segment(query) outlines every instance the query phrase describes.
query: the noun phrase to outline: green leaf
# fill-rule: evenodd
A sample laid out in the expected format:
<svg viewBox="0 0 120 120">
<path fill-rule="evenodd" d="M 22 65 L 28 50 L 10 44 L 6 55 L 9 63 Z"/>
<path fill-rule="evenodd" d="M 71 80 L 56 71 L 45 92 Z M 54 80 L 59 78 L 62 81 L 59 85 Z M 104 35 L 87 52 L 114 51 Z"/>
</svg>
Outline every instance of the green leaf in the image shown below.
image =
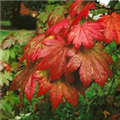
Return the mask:
<svg viewBox="0 0 120 120">
<path fill-rule="evenodd" d="M 3 39 L 2 44 L 2 49 L 6 49 L 11 47 L 13 45 L 17 43 L 21 46 L 28 42 L 30 40 L 34 33 L 34 31 L 18 30 L 20 31 L 13 32 L 8 35 Z"/>
<path fill-rule="evenodd" d="M 49 13 L 45 12 L 43 12 L 39 14 L 38 19 L 44 23 L 46 22 L 48 17 Z"/>
<path fill-rule="evenodd" d="M 2 85 L 6 84 L 4 85 L 9 86 L 9 81 L 12 81 L 13 79 L 10 72 L 6 71 L 2 72 L 0 72 L 0 86 L 4 86 Z"/>
<path fill-rule="evenodd" d="M 0 60 L 7 62 L 8 62 L 10 55 L 10 51 L 8 50 L 4 50 L 0 48 Z"/>
</svg>

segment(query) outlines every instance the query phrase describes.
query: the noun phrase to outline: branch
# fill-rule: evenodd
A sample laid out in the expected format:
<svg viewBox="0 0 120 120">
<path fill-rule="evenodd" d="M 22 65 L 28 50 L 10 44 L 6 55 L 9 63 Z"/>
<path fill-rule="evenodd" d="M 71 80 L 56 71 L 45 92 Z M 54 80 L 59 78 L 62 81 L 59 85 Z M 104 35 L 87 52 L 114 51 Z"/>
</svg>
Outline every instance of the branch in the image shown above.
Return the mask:
<svg viewBox="0 0 120 120">
<path fill-rule="evenodd" d="M 111 4 L 110 10 L 109 8 L 108 14 L 111 14 L 113 12 L 116 5 L 119 1 L 118 0 L 114 2 L 112 6 Z"/>
<path fill-rule="evenodd" d="M 113 12 L 116 11 L 120 11 L 120 9 L 114 9 Z"/>
</svg>

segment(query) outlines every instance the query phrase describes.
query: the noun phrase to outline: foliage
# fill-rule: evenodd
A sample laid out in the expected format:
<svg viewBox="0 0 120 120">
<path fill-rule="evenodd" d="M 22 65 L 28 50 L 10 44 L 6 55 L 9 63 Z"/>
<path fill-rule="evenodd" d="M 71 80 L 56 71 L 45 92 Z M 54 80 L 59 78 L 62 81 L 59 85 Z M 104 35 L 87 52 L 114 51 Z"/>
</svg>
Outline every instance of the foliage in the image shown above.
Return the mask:
<svg viewBox="0 0 120 120">
<path fill-rule="evenodd" d="M 3 38 L 5 38 L 1 41 L 0 56 L 0 85 L 1 89 L 0 93 L 2 98 L 1 101 L 1 119 L 6 120 L 6 119 L 10 119 L 13 120 L 15 116 L 19 114 L 20 111 L 16 108 L 18 108 L 19 99 L 17 94 L 12 92 L 7 92 L 10 82 L 11 81 L 13 81 L 13 79 L 16 74 L 18 70 L 19 63 L 18 62 L 19 59 L 23 53 L 23 47 L 29 40 L 31 35 L 32 37 L 33 35 L 34 31 L 29 31 L 21 30 L 19 31 L 14 32 L 9 32 L 9 34 L 5 37 L 4 33 L 2 31 L 1 33 L 3 34 Z"/>
<path fill-rule="evenodd" d="M 31 30 L 30 32 L 23 30 L 22 30 L 20 31 L 13 32 L 3 39 L 1 46 L 3 50 L 4 49 L 9 48 L 16 43 L 17 43 L 21 46 L 25 44 L 26 42 L 27 44 L 27 40 L 28 42 L 30 38 L 31 40 L 33 32 Z"/>
<path fill-rule="evenodd" d="M 3 30 L 1 31 L 0 32 L 1 32 L 1 36 L 0 41 L 2 41 L 2 39 L 5 39 L 3 38 L 9 34 L 11 32 L 7 30 Z"/>
<path fill-rule="evenodd" d="M 50 97 L 52 104 L 54 110 L 62 101 L 63 95 L 70 105 L 76 106 L 78 97 L 77 98 L 78 90 L 72 86 L 76 81 L 73 75 L 77 73 L 77 69 L 80 68 L 79 73 L 82 84 L 86 89 L 90 85 L 92 78 L 102 87 L 106 84 L 107 76 L 112 77 L 111 71 L 108 65 L 112 63 L 112 59 L 102 50 L 103 48 L 101 44 L 97 44 L 95 40 L 99 40 L 108 43 L 107 38 L 106 32 L 109 28 L 109 26 L 105 26 L 100 22 L 105 21 L 107 16 L 112 22 L 110 28 L 111 36 L 113 32 L 114 37 L 111 37 L 111 39 L 115 38 L 116 43 L 119 44 L 119 27 L 111 27 L 118 18 L 119 20 L 119 14 L 113 12 L 112 15 L 105 15 L 100 19 L 96 22 L 86 22 L 88 11 L 95 8 L 94 3 L 88 2 L 81 10 L 77 10 L 79 9 L 75 6 L 81 5 L 81 1 L 75 1 L 70 7 L 70 11 L 68 11 L 68 15 L 63 17 L 63 20 L 59 21 L 55 21 L 53 25 L 49 27 L 45 33 L 45 36 L 39 35 L 32 39 L 25 47 L 23 56 L 22 61 L 26 60 L 27 64 L 26 68 L 17 76 L 15 78 L 9 90 L 13 90 L 21 88 L 20 93 L 20 101 L 21 99 L 22 92 L 25 87 L 26 98 L 31 102 L 32 96 L 33 96 L 36 84 L 44 76 L 41 76 L 41 70 L 47 70 L 48 74 L 46 79 L 52 84 L 51 87 L 47 88 L 44 93 L 50 89 Z M 77 23 L 80 21 L 82 17 L 85 18 L 81 26 Z M 40 89 L 44 91 L 44 86 L 48 87 L 47 83 Z M 73 55 L 67 57 L 68 52 Z M 120 24 L 118 20 L 117 21 L 116 26 Z M 70 50 L 76 49 L 74 53 Z M 75 99 L 72 99 L 73 96 L 76 96 Z M 71 41 L 74 41 L 72 46 Z M 75 15 L 79 15 L 76 18 Z M 33 51 L 33 45 L 35 48 Z M 114 19 L 110 19 L 111 17 Z M 28 90 L 27 88 L 28 85 Z"/>
<path fill-rule="evenodd" d="M 110 119 L 112 115 L 113 120 L 120 115 L 116 113 L 120 112 L 119 111 L 120 89 L 120 69 L 119 71 L 120 56 L 119 41 L 120 43 L 119 34 L 120 31 L 119 26 L 120 23 L 119 20 L 120 15 L 116 11 L 114 6 L 119 4 L 119 2 L 115 2 L 111 3 L 110 7 L 106 7 L 101 5 L 96 2 L 86 2 L 77 0 L 68 7 L 69 2 L 66 2 L 66 5 L 59 6 L 58 3 L 54 3 L 52 7 L 46 6 L 46 10 L 39 15 L 38 18 L 36 34 L 30 41 L 27 39 L 29 35 L 24 32 L 22 38 L 18 31 L 16 34 L 11 34 L 4 39 L 2 43 L 2 51 L 10 51 L 12 49 L 16 49 L 18 54 L 20 50 L 21 51 L 20 55 L 14 53 L 16 57 L 12 57 L 10 53 L 8 58 L 2 56 L 2 59 L 12 65 L 12 62 L 18 60 L 18 56 L 20 61 L 19 68 L 17 64 L 17 66 L 13 69 L 14 64 L 11 68 L 14 79 L 10 86 L 9 91 L 13 90 L 13 91 L 17 90 L 20 95 L 19 99 L 20 103 L 19 104 L 22 110 L 22 112 L 19 111 L 17 114 L 14 114 L 14 108 L 9 110 L 12 114 L 8 115 L 10 119 L 30 120 L 34 119 L 49 120 L 69 120 L 67 119 L 74 120 L 99 120 Z M 100 19 L 96 20 L 93 18 L 100 13 L 104 15 Z M 24 44 L 20 44 L 21 42 L 24 43 L 24 40 L 26 44 L 22 52 Z M 6 68 L 3 68 L 4 72 L 6 72 Z M 51 111 L 51 109 L 56 109 L 55 111 Z M 109 22 L 105 23 L 109 18 Z M 16 67 L 19 69 L 16 72 Z M 4 106 L 2 111 L 5 111 Z M 53 2 L 49 2 L 50 5 Z M 91 12 L 91 15 L 87 14 Z M 102 11 L 99 10 L 102 8 Z M 19 49 L 14 48 L 18 47 Z M 4 104 L 4 100 L 2 101 Z"/>
<path fill-rule="evenodd" d="M 14 110 L 17 110 L 17 106 L 14 105 L 19 104 L 18 103 L 19 101 L 18 100 L 18 96 L 14 94 L 12 93 L 14 92 L 8 92 L 10 93 L 6 92 L 8 93 L 2 98 L 0 107 L 1 111 L 1 119 L 4 119 L 2 120 L 7 119 L 11 119 L 9 118 L 13 119 L 15 115 L 15 111 L 13 111 L 12 107 L 13 109 L 13 105 L 15 108 Z"/>
</svg>

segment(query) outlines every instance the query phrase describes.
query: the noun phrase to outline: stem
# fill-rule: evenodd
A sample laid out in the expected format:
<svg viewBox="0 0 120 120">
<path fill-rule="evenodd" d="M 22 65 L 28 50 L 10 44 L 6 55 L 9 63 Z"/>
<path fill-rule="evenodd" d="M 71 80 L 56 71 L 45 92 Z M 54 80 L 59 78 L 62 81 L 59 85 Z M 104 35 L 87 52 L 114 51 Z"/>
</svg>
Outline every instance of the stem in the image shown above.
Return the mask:
<svg viewBox="0 0 120 120">
<path fill-rule="evenodd" d="M 117 76 L 112 78 L 112 81 L 110 89 L 106 97 L 107 98 L 108 98 L 112 90 L 113 85 L 115 81 L 119 76 L 118 74 Z"/>
<path fill-rule="evenodd" d="M 112 79 L 112 83 L 111 84 L 110 89 L 106 97 L 107 99 L 110 94 L 112 89 L 112 87 L 114 83 L 115 79 Z"/>
<path fill-rule="evenodd" d="M 112 12 L 113 12 L 116 5 L 119 1 L 118 0 L 114 2 L 113 5 L 112 4 L 109 10 L 108 9 L 108 14 L 112 14 Z"/>
</svg>

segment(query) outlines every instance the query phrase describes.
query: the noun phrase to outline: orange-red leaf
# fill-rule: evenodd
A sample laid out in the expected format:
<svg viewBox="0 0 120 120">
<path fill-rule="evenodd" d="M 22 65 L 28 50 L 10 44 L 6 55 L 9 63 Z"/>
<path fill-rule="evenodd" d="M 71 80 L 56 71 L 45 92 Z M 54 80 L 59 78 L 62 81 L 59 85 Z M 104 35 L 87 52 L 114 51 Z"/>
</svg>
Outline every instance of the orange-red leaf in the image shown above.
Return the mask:
<svg viewBox="0 0 120 120">
<path fill-rule="evenodd" d="M 70 12 L 69 10 L 71 17 L 73 17 L 82 10 L 83 6 L 82 3 L 83 5 L 83 0 L 77 0 L 71 4 L 70 7 Z"/>
<path fill-rule="evenodd" d="M 52 26 L 46 31 L 46 35 L 56 35 L 63 29 L 65 29 L 69 27 L 70 22 L 67 18 L 57 23 Z"/>
<path fill-rule="evenodd" d="M 87 48 L 92 48 L 93 44 L 94 44 L 94 40 L 98 40 L 102 41 L 104 39 L 103 37 L 103 33 L 102 35 L 101 30 L 103 30 L 103 26 L 96 22 L 86 22 L 84 23 L 82 24 L 84 25 L 77 25 L 73 26 L 73 27 L 68 35 L 67 43 L 73 42 L 75 48 L 78 49 L 79 49 L 79 48 L 82 44 Z"/>
<path fill-rule="evenodd" d="M 100 22 L 104 27 L 104 36 L 106 37 L 105 41 L 108 43 L 109 43 L 114 40 L 116 43 L 117 44 L 119 44 L 120 38 L 120 15 L 114 12 L 115 13 L 113 13 L 110 15 L 104 15 L 100 17 L 103 17 L 99 19 L 98 22 Z"/>
<path fill-rule="evenodd" d="M 39 84 L 39 89 L 38 90 L 37 97 L 38 97 L 44 94 L 50 90 L 51 86 L 50 82 L 44 77 L 43 78 L 38 80 Z"/>
<path fill-rule="evenodd" d="M 53 84 L 50 91 L 50 98 L 52 105 L 53 109 L 56 109 L 62 101 L 63 99 L 63 90 L 61 85 L 62 84 L 58 82 L 58 83 Z"/>
<path fill-rule="evenodd" d="M 72 105 L 73 106 L 77 107 L 78 99 L 78 92 L 74 87 L 70 87 L 65 84 L 63 84 L 63 90 L 64 96 L 68 103 Z"/>
<path fill-rule="evenodd" d="M 59 79 L 64 72 L 67 62 L 66 58 L 66 54 L 68 50 L 68 47 L 67 49 L 66 44 L 64 40 L 59 36 L 58 36 L 53 39 L 45 40 L 43 44 L 47 46 L 46 47 L 45 49 L 44 47 L 43 54 L 45 53 L 45 55 L 41 61 L 38 67 L 39 67 L 40 71 L 41 70 L 49 69 L 50 71 L 50 76 L 52 80 L 54 80 Z"/>
<path fill-rule="evenodd" d="M 52 104 L 53 109 L 56 109 L 62 101 L 63 100 L 63 96 L 65 98 L 68 103 L 76 107 L 78 102 L 78 92 L 74 87 L 69 85 L 69 86 L 64 82 L 58 81 L 58 82 L 53 84 L 50 91 L 50 97 Z"/>
<path fill-rule="evenodd" d="M 28 72 L 29 74 L 29 70 L 26 68 L 24 68 L 14 79 L 11 85 L 9 90 L 15 90 L 19 89 L 22 85 L 24 85 L 27 79 L 25 79 L 29 76 Z M 27 76 L 26 77 L 26 75 L 27 75 Z"/>
<path fill-rule="evenodd" d="M 11 85 L 9 90 L 12 91 L 10 90 L 15 90 L 20 88 L 20 102 L 21 104 L 22 92 L 25 88 L 26 99 L 27 98 L 31 104 L 31 100 L 32 100 L 36 85 L 36 82 L 37 84 L 38 80 L 46 78 L 45 77 L 42 73 L 42 71 L 38 71 L 33 68 L 27 68 L 27 67 L 21 71 L 21 73 L 16 76 Z"/>
<path fill-rule="evenodd" d="M 81 19 L 83 16 L 86 20 L 86 18 L 88 14 L 90 9 L 94 9 L 95 7 L 95 3 L 93 1 L 92 3 L 88 2 L 83 8 L 77 16 L 72 23 L 72 25 L 74 25 L 78 24 L 78 23 Z"/>
<path fill-rule="evenodd" d="M 71 58 L 68 65 L 67 66 L 67 70 L 65 71 L 69 72 L 67 73 L 72 72 L 78 69 L 79 67 L 79 72 L 80 78 L 84 86 L 84 87 L 88 87 L 90 84 L 92 80 L 92 78 L 94 78 L 96 83 L 97 83 L 102 87 L 104 86 L 107 79 L 107 74 L 110 78 L 112 75 L 111 71 L 108 65 L 112 63 L 112 59 L 102 50 L 104 48 L 100 45 L 102 44 L 95 44 L 94 48 L 90 49 L 85 49 L 87 48 L 81 47 L 81 48 L 77 54 Z"/>
<path fill-rule="evenodd" d="M 24 48 L 24 53 L 22 59 L 24 60 L 25 59 L 26 60 L 28 65 L 31 63 L 29 62 L 34 62 L 35 60 L 40 58 L 42 56 L 40 55 L 42 44 L 41 43 L 44 37 L 44 34 L 41 34 L 35 37 L 31 40 L 30 40 L 26 46 Z"/>
<path fill-rule="evenodd" d="M 31 100 L 32 100 L 35 89 L 36 85 L 36 79 L 34 79 L 33 74 L 28 78 L 28 80 L 25 86 L 25 91 L 26 97 L 29 101 L 32 105 Z"/>
</svg>

